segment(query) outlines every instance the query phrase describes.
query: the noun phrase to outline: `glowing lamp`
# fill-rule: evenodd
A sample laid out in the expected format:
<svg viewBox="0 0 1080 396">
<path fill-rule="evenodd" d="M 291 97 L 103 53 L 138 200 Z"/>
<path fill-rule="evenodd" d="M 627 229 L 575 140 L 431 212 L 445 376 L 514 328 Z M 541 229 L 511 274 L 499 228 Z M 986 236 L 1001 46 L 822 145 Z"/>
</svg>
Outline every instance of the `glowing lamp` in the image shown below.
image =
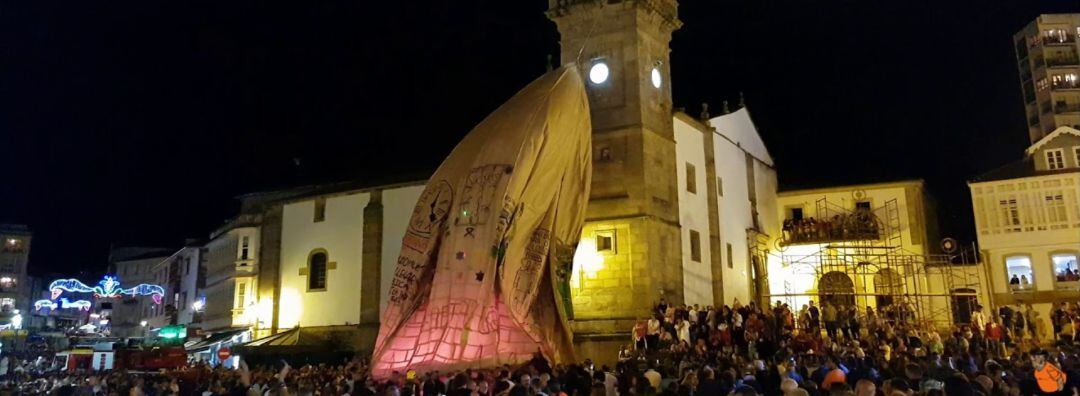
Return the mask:
<svg viewBox="0 0 1080 396">
<path fill-rule="evenodd" d="M 578 244 L 573 261 L 575 269 L 575 276 L 578 271 L 583 272 L 588 277 L 595 277 L 598 272 L 604 268 L 604 257 L 597 250 L 595 241 L 591 238 L 583 238 Z"/>
<path fill-rule="evenodd" d="M 148 325 L 148 321 L 144 320 L 143 319 L 140 323 L 140 326 L 144 327 Z"/>
<path fill-rule="evenodd" d="M 654 67 L 651 72 L 651 82 L 654 87 L 658 89 L 662 86 L 662 76 L 658 68 Z"/>
<path fill-rule="evenodd" d="M 607 81 L 610 75 L 610 70 L 608 66 L 605 62 L 601 61 L 596 61 L 590 68 L 589 73 L 589 80 L 594 84 L 601 84 Z"/>
</svg>

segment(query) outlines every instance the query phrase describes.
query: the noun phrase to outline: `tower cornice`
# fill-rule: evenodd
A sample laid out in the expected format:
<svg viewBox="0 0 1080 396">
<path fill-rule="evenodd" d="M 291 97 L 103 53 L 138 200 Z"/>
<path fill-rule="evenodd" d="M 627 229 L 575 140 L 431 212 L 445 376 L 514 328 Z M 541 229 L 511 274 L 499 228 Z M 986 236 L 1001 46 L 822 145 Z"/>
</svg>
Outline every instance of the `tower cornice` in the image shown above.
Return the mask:
<svg viewBox="0 0 1080 396">
<path fill-rule="evenodd" d="M 679 29 L 682 25 L 677 13 L 678 3 L 674 0 L 553 0 L 549 0 L 549 9 L 546 13 L 549 18 L 553 20 L 577 12 L 587 12 L 600 9 L 604 7 L 638 7 L 659 19 L 660 25 L 672 31 Z"/>
</svg>

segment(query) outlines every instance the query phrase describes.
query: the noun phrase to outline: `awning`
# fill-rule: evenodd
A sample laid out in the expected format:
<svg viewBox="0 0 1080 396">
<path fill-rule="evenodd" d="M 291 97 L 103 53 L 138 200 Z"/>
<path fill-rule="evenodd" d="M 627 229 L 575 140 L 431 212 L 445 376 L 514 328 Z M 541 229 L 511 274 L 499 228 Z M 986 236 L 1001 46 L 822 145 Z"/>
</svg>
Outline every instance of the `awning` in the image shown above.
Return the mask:
<svg viewBox="0 0 1080 396">
<path fill-rule="evenodd" d="M 250 364 L 272 364 L 284 358 L 297 367 L 304 364 L 310 364 L 339 362 L 345 358 L 350 358 L 355 352 L 341 334 L 358 331 L 354 326 L 330 326 L 322 328 L 294 328 L 242 344 L 232 346 L 232 353 L 241 356 Z M 327 333 L 328 327 L 333 332 L 338 332 L 337 336 Z"/>
<path fill-rule="evenodd" d="M 238 334 L 249 331 L 249 330 L 245 328 L 243 329 L 228 330 L 215 333 L 200 341 L 198 341 L 190 345 L 185 344 L 185 348 L 188 353 L 194 353 L 201 352 L 208 349 L 215 344 L 229 339 Z"/>
<path fill-rule="evenodd" d="M 293 346 L 298 345 L 300 336 L 300 328 L 294 328 L 280 333 L 278 333 L 240 345 L 240 347 L 251 347 L 274 346 Z"/>
</svg>

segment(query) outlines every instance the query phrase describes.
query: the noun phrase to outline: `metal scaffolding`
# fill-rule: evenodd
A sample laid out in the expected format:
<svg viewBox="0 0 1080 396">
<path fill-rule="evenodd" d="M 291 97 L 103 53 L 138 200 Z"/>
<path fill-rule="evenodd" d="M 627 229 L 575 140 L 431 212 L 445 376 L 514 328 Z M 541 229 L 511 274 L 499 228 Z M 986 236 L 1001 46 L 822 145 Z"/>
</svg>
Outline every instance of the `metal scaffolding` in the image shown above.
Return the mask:
<svg viewBox="0 0 1080 396">
<path fill-rule="evenodd" d="M 816 201 L 814 216 L 806 220 L 785 222 L 784 236 L 776 243 L 776 251 L 770 253 L 770 260 L 778 260 L 785 274 L 782 282 L 772 287 L 766 296 L 769 301 L 786 301 L 798 310 L 794 303 L 809 298 L 820 302 L 827 301 L 842 305 L 856 305 L 861 313 L 869 306 L 880 310 L 885 307 L 903 308 L 922 324 L 937 327 L 946 327 L 956 323 L 966 323 L 977 300 L 980 274 L 976 249 L 957 249 L 953 254 L 932 254 L 911 252 L 905 249 L 900 210 L 895 198 L 878 207 L 848 210 L 821 198 Z M 814 286 L 808 290 L 797 290 L 792 284 L 800 281 L 805 285 L 811 278 Z"/>
</svg>

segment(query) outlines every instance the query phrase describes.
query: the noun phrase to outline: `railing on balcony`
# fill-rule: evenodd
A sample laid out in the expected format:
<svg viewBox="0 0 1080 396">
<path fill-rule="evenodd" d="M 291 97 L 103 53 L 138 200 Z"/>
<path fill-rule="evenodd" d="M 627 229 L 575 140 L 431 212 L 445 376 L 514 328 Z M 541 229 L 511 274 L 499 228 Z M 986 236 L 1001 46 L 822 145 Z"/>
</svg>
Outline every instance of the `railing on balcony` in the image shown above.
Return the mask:
<svg viewBox="0 0 1080 396">
<path fill-rule="evenodd" d="M 1055 112 L 1060 114 L 1061 113 L 1067 113 L 1080 112 L 1080 103 L 1060 103 L 1060 102 L 1055 105 Z"/>
<path fill-rule="evenodd" d="M 1076 38 L 1066 30 L 1062 29 L 1051 30 L 1043 31 L 1041 38 L 1043 45 L 1052 45 L 1071 44 L 1076 42 Z"/>
<path fill-rule="evenodd" d="M 858 210 L 851 213 L 838 214 L 827 220 L 818 220 L 813 218 L 805 219 L 788 219 L 783 222 L 783 244 L 799 244 L 865 240 L 875 240 L 880 239 L 880 227 L 875 216 L 870 211 Z"/>
<path fill-rule="evenodd" d="M 1073 77 L 1071 78 L 1054 79 L 1051 84 L 1052 89 L 1080 89 L 1080 80 L 1074 75 L 1070 75 Z"/>
<path fill-rule="evenodd" d="M 1080 61 L 1074 53 L 1073 56 L 1063 56 L 1049 57 L 1045 58 L 1045 62 L 1047 66 L 1053 67 L 1064 66 L 1073 66 L 1080 65 Z"/>
</svg>

